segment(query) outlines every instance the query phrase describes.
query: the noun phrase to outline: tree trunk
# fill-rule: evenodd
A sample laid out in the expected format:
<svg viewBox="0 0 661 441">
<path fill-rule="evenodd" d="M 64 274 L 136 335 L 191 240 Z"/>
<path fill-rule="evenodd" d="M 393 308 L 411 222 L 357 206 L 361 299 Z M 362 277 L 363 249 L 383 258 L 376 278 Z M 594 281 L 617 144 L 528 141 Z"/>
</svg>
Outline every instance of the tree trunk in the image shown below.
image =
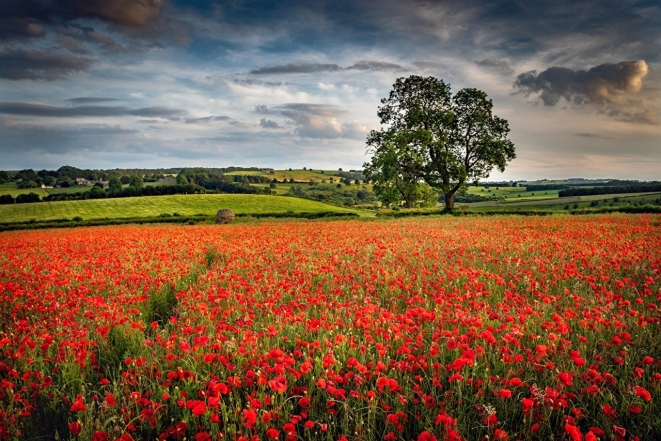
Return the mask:
<svg viewBox="0 0 661 441">
<path fill-rule="evenodd" d="M 452 211 L 454 208 L 454 192 L 450 191 L 446 193 L 445 194 L 445 211 Z"/>
</svg>

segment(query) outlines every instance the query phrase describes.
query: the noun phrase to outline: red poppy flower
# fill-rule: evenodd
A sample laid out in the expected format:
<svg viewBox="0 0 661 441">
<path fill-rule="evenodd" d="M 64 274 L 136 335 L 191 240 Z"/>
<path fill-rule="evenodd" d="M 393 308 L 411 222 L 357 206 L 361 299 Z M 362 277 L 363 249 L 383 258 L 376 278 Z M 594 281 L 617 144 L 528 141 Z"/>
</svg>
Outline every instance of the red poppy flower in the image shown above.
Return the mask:
<svg viewBox="0 0 661 441">
<path fill-rule="evenodd" d="M 426 431 L 424 431 L 420 433 L 417 439 L 417 441 L 437 441 L 437 437 L 432 434 Z"/>
<path fill-rule="evenodd" d="M 80 432 L 82 428 L 82 424 L 79 422 L 73 422 L 68 425 L 69 429 L 74 436 L 77 436 Z"/>
<path fill-rule="evenodd" d="M 81 412 L 86 410 L 86 407 L 83 401 L 82 397 L 83 396 L 79 394 L 76 399 L 72 405 L 70 409 L 71 412 Z"/>
<path fill-rule="evenodd" d="M 257 420 L 257 416 L 255 411 L 251 409 L 244 409 L 242 413 L 243 413 L 243 423 L 244 427 L 251 427 L 255 425 Z"/>
</svg>

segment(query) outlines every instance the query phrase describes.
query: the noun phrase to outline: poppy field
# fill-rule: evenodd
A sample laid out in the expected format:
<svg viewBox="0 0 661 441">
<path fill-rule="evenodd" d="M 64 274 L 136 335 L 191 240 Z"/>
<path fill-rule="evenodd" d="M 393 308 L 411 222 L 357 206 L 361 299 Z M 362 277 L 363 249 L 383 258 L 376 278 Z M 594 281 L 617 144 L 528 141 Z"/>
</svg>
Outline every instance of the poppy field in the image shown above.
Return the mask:
<svg viewBox="0 0 661 441">
<path fill-rule="evenodd" d="M 235 225 L 121 226 L 0 233 L 0 440 L 24 439 L 252 441 L 471 440 L 661 440 L 661 215 L 595 215 L 581 216 L 410 219 L 382 221 L 271 222 Z"/>
</svg>

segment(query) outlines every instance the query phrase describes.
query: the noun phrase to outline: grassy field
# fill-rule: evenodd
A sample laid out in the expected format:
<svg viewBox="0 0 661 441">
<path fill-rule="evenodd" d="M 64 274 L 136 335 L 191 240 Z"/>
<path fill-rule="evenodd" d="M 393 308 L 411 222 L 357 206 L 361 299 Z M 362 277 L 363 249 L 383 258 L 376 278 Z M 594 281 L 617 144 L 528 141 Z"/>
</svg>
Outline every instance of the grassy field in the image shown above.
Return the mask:
<svg viewBox="0 0 661 441">
<path fill-rule="evenodd" d="M 186 215 L 203 214 L 212 215 L 222 208 L 230 208 L 237 214 L 283 213 L 290 212 L 321 212 L 328 211 L 342 213 L 352 212 L 366 215 L 368 213 L 304 199 L 278 196 L 217 194 L 215 195 L 182 195 L 103 199 L 73 201 L 45 202 L 25 204 L 0 205 L 0 222 L 24 222 L 34 219 L 38 221 L 68 218 L 79 216 L 86 220 L 106 218 L 149 217 L 157 216 L 164 213 Z"/>
<path fill-rule="evenodd" d="M 621 207 L 635 205 L 648 205 L 646 204 L 658 205 L 661 198 L 661 193 L 636 193 L 566 197 L 539 201 L 513 202 L 483 202 L 471 204 L 467 204 L 470 210 L 477 211 L 490 211 L 509 212 L 516 213 L 517 210 L 524 209 L 526 210 L 533 209 L 560 211 L 571 209 L 579 209 L 599 207 Z"/>
<path fill-rule="evenodd" d="M 319 182 L 328 181 L 331 177 L 337 182 L 341 177 L 337 175 L 337 171 L 331 170 L 275 170 L 272 175 L 268 172 L 254 171 L 249 171 L 243 172 L 239 171 L 226 173 L 226 175 L 252 175 L 267 176 L 272 179 L 275 179 L 279 181 L 293 179 L 298 182 L 308 182 L 311 180 L 315 182 Z"/>
<path fill-rule="evenodd" d="M 528 192 L 525 187 L 491 187 L 487 188 L 483 186 L 472 186 L 468 188 L 468 194 L 473 194 L 485 197 L 489 197 L 494 196 L 503 198 L 507 201 L 527 201 L 558 198 L 558 191 L 556 190 L 534 191 Z"/>
<path fill-rule="evenodd" d="M 44 189 L 39 188 L 25 189 L 19 189 L 15 182 L 7 183 L 0 184 L 0 195 L 5 194 L 9 194 L 14 198 L 21 194 L 35 193 L 42 197 L 46 197 L 49 193 Z"/>
</svg>

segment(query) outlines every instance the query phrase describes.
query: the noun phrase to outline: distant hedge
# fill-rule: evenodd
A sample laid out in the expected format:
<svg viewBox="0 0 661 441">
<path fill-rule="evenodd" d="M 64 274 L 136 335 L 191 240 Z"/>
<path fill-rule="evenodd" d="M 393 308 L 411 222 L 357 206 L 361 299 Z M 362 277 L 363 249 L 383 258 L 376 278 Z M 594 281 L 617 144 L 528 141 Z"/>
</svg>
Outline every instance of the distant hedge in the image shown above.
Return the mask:
<svg viewBox="0 0 661 441">
<path fill-rule="evenodd" d="M 0 223 L 0 231 L 6 231 L 32 229 L 59 228 L 129 224 L 151 224 L 164 223 L 185 224 L 214 223 L 215 217 L 202 214 L 187 216 L 174 216 L 162 214 L 154 217 L 114 218 L 102 218 L 85 220 L 78 218 L 69 219 L 67 218 L 42 221 L 38 221 L 34 219 L 24 222 L 8 222 Z M 337 218 L 353 218 L 360 217 L 355 213 L 348 213 L 328 211 L 322 212 L 290 212 L 266 213 L 253 213 L 237 214 L 236 218 L 283 218 L 306 219 Z"/>
<path fill-rule="evenodd" d="M 559 192 L 559 197 L 578 196 L 598 195 L 631 193 L 652 192 L 661 191 L 661 183 L 653 183 L 649 184 L 632 185 L 620 186 L 611 186 L 587 188 L 570 188 Z"/>
<path fill-rule="evenodd" d="M 571 188 L 567 185 L 563 184 L 537 184 L 533 185 L 525 185 L 526 191 L 530 191 L 563 190 Z"/>
<path fill-rule="evenodd" d="M 15 203 L 15 199 L 9 194 L 2 194 L 4 195 L 0 195 L 0 205 L 7 204 L 13 204 Z"/>
</svg>

